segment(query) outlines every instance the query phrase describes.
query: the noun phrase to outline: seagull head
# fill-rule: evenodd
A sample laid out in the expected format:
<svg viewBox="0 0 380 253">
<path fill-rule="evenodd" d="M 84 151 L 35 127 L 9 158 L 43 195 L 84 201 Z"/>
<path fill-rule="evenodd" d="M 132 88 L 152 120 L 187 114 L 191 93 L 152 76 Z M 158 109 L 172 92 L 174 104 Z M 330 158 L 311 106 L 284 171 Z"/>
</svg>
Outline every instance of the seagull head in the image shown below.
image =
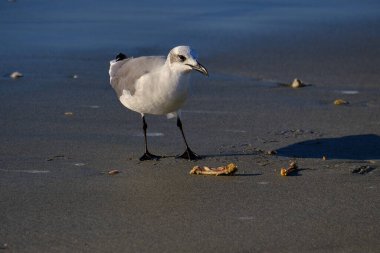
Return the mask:
<svg viewBox="0 0 380 253">
<path fill-rule="evenodd" d="M 207 76 L 208 76 L 208 72 L 205 67 L 200 64 L 197 60 L 197 55 L 195 51 L 193 50 L 188 46 L 177 46 L 170 51 L 168 56 L 168 60 L 171 68 L 178 71 L 186 73 L 192 71 L 190 70 L 195 70 Z"/>
</svg>

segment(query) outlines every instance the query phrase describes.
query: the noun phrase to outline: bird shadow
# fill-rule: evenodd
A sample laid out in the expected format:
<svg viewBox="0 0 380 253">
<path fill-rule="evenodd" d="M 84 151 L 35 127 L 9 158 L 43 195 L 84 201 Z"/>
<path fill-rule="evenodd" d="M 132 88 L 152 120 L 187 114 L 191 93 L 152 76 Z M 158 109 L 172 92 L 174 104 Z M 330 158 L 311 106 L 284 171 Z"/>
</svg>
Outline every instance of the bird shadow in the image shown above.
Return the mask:
<svg viewBox="0 0 380 253">
<path fill-rule="evenodd" d="M 321 138 L 299 142 L 277 149 L 277 155 L 280 156 L 300 158 L 321 158 L 324 156 L 329 159 L 363 160 L 380 159 L 380 136 L 373 134 L 368 134 L 364 135 L 353 135 L 334 138 Z"/>
</svg>

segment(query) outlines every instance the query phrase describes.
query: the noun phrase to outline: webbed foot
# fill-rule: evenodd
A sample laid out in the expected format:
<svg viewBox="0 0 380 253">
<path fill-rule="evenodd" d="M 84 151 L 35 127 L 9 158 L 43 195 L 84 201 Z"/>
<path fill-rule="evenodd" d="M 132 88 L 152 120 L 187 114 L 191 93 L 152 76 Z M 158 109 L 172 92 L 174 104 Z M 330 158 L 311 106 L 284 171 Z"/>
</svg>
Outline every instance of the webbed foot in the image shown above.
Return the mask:
<svg viewBox="0 0 380 253">
<path fill-rule="evenodd" d="M 144 153 L 139 159 L 140 161 L 153 160 L 158 160 L 162 157 L 160 156 L 154 155 L 152 154 L 148 151 Z"/>
<path fill-rule="evenodd" d="M 198 155 L 189 148 L 187 148 L 183 154 L 175 157 L 177 158 L 186 159 L 190 161 L 193 160 L 198 160 L 202 158 L 202 157 Z"/>
</svg>

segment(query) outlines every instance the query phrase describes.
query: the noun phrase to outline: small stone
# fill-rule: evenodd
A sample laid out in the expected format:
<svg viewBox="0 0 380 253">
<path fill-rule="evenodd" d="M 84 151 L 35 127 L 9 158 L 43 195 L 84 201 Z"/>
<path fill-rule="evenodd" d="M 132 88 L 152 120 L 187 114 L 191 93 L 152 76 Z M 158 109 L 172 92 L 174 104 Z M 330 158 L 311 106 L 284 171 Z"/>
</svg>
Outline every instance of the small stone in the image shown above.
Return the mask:
<svg viewBox="0 0 380 253">
<path fill-rule="evenodd" d="M 10 77 L 13 79 L 17 79 L 24 76 L 23 75 L 23 74 L 17 71 L 16 71 L 12 73 L 11 72 Z"/>
<path fill-rule="evenodd" d="M 121 172 L 118 170 L 110 170 L 109 172 L 108 170 L 108 175 L 115 175 Z"/>
<path fill-rule="evenodd" d="M 80 77 L 76 74 L 75 74 L 71 77 L 74 79 L 76 79 Z"/>
<path fill-rule="evenodd" d="M 6 243 L 1 243 L 0 245 L 0 249 L 8 249 L 8 244 Z"/>
<path fill-rule="evenodd" d="M 274 150 L 271 150 L 267 151 L 267 154 L 270 155 L 276 155 L 277 153 L 278 152 Z"/>
<path fill-rule="evenodd" d="M 304 87 L 305 85 L 300 79 L 296 78 L 295 78 L 291 84 L 292 89 L 293 88 L 297 88 Z"/>
<path fill-rule="evenodd" d="M 75 114 L 72 112 L 65 112 L 64 115 L 67 116 L 72 116 Z"/>
<path fill-rule="evenodd" d="M 346 105 L 350 103 L 342 99 L 337 99 L 334 101 L 334 105 Z"/>
</svg>

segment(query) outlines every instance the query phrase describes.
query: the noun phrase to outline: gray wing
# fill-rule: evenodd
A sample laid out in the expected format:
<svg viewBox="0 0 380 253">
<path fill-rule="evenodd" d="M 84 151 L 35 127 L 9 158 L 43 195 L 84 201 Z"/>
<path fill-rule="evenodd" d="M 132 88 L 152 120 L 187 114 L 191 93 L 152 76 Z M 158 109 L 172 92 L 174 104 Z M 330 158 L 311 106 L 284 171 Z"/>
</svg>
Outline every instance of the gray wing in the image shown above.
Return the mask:
<svg viewBox="0 0 380 253">
<path fill-rule="evenodd" d="M 141 76 L 146 74 L 165 64 L 165 57 L 161 56 L 150 56 L 146 57 L 130 58 L 119 61 L 114 60 L 110 62 L 110 67 L 109 71 L 110 79 L 110 83 L 113 88 L 119 97 L 123 94 L 123 90 L 129 91 L 131 95 L 134 95 L 136 89 L 135 86 L 136 82 Z"/>
</svg>

